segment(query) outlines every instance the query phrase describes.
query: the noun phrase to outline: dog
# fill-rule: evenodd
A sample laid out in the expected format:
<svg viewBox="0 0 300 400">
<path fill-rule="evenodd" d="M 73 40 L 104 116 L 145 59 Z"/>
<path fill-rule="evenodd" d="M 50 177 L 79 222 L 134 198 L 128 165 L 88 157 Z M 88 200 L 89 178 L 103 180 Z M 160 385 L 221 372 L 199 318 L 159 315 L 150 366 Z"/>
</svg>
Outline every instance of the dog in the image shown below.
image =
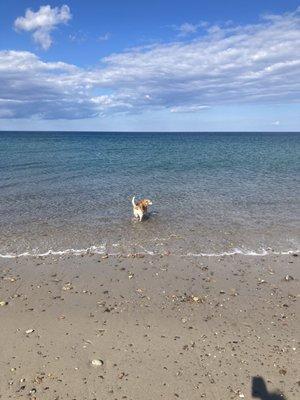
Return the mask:
<svg viewBox="0 0 300 400">
<path fill-rule="evenodd" d="M 137 202 L 135 202 L 135 197 L 134 195 L 132 199 L 133 213 L 135 218 L 139 219 L 140 223 L 141 222 L 146 214 L 147 214 L 148 206 L 152 205 L 152 201 L 148 199 L 143 199 Z"/>
</svg>

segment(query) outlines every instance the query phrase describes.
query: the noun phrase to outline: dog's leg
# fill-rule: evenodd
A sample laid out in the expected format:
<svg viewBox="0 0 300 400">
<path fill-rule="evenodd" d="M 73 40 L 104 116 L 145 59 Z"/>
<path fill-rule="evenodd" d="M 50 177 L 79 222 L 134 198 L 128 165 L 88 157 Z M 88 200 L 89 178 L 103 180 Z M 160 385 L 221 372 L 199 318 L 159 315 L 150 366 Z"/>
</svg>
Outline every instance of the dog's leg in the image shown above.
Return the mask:
<svg viewBox="0 0 300 400">
<path fill-rule="evenodd" d="M 139 221 L 140 221 L 140 215 L 139 210 L 135 209 L 133 209 L 134 218 Z"/>
<path fill-rule="evenodd" d="M 143 213 L 140 209 L 138 212 L 139 220 L 141 222 L 143 218 Z"/>
</svg>

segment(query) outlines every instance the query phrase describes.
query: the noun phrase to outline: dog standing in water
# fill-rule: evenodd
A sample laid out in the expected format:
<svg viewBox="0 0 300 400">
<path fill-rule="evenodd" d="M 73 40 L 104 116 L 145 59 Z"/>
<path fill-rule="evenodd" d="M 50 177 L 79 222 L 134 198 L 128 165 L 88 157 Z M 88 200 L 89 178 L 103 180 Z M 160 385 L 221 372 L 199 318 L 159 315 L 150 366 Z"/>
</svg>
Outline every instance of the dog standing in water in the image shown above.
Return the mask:
<svg viewBox="0 0 300 400">
<path fill-rule="evenodd" d="M 137 202 L 135 202 L 135 197 L 134 195 L 132 199 L 133 211 L 134 217 L 139 219 L 139 221 L 142 221 L 145 215 L 147 214 L 148 206 L 152 205 L 152 201 L 148 199 L 143 199 Z"/>
</svg>

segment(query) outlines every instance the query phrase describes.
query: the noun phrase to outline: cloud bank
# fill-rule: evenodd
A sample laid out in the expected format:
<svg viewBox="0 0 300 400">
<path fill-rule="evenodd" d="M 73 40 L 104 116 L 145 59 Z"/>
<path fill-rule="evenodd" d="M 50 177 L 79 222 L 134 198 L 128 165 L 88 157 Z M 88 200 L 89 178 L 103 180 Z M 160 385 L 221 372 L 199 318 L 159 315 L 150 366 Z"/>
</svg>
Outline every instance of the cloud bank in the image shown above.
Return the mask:
<svg viewBox="0 0 300 400">
<path fill-rule="evenodd" d="M 72 17 L 70 9 L 66 4 L 61 7 L 53 7 L 52 9 L 50 5 L 41 6 L 37 13 L 29 9 L 26 10 L 25 17 L 19 17 L 15 20 L 14 24 L 15 30 L 22 31 L 33 32 L 33 37 L 34 41 L 40 45 L 45 51 L 50 47 L 52 43 L 51 32 L 55 29 L 57 25 L 62 24 L 66 24 Z"/>
<path fill-rule="evenodd" d="M 61 62 L 44 62 L 33 53 L 14 51 L 0 51 L 0 118 L 21 118 L 36 116 L 46 119 L 64 118 L 69 119 L 93 117 L 117 112 L 138 113 L 147 110 L 168 110 L 172 112 L 205 112 L 205 108 L 228 104 L 263 104 L 299 102 L 300 94 L 300 49 L 300 7 L 296 11 L 280 15 L 265 15 L 256 25 L 222 27 L 214 25 L 206 27 L 206 33 L 187 42 L 178 40 L 171 43 L 135 48 L 128 51 L 111 55 L 101 60 L 101 68 L 85 69 Z M 27 26 L 41 26 L 36 22 Z"/>
</svg>

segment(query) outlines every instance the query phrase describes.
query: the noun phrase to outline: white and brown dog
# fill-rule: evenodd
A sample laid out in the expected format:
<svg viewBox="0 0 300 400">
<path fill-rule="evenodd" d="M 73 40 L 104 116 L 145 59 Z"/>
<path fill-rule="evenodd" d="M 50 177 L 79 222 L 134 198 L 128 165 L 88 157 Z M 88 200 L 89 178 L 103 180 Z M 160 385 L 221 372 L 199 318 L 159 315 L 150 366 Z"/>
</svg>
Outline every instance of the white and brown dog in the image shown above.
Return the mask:
<svg viewBox="0 0 300 400">
<path fill-rule="evenodd" d="M 137 202 L 135 202 L 135 195 L 132 199 L 133 211 L 134 217 L 139 219 L 139 221 L 142 221 L 145 215 L 147 214 L 148 206 L 152 205 L 152 201 L 148 199 L 143 199 Z"/>
</svg>

